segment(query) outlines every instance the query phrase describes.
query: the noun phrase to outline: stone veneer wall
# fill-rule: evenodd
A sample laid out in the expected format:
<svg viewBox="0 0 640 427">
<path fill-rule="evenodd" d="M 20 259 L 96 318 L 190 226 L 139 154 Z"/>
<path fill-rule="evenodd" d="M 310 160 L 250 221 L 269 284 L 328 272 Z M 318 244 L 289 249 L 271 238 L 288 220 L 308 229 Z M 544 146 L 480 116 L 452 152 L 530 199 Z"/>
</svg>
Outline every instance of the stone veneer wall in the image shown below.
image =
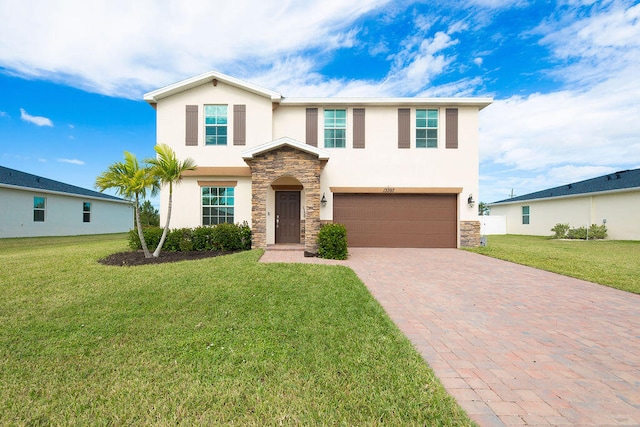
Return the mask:
<svg viewBox="0 0 640 427">
<path fill-rule="evenodd" d="M 476 247 L 480 245 L 480 221 L 460 221 L 460 243 L 461 247 Z"/>
<path fill-rule="evenodd" d="M 247 162 L 252 172 L 252 248 L 266 248 L 266 211 L 266 199 L 270 184 L 277 179 L 285 176 L 295 178 L 303 185 L 306 197 L 304 229 L 304 243 L 306 252 L 317 253 L 317 236 L 320 226 L 320 174 L 324 163 L 314 155 L 285 146 L 256 156 Z"/>
</svg>

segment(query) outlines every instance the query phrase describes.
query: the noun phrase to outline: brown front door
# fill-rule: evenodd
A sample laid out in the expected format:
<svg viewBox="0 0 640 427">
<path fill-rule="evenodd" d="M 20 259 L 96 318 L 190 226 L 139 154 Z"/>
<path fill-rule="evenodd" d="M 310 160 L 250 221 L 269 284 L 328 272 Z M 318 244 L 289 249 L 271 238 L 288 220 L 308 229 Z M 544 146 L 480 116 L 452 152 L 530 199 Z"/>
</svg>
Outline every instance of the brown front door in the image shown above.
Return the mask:
<svg viewBox="0 0 640 427">
<path fill-rule="evenodd" d="M 300 243 L 300 191 L 276 191 L 276 215 L 275 219 L 276 223 L 276 243 Z"/>
</svg>

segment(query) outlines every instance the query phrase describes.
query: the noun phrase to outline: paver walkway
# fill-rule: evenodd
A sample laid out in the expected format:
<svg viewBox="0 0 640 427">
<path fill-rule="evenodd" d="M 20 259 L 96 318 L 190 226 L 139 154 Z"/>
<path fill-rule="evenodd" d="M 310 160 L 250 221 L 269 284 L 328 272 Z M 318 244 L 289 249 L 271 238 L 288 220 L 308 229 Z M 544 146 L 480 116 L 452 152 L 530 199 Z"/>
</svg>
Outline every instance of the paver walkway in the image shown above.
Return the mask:
<svg viewBox="0 0 640 427">
<path fill-rule="evenodd" d="M 579 280 L 454 249 L 385 249 L 349 248 L 350 260 L 332 261 L 303 257 L 302 252 L 267 251 L 260 261 L 267 262 L 314 262 L 346 265 L 352 268 L 433 369 L 451 395 L 455 397 L 471 418 L 482 426 L 525 425 L 562 425 L 597 426 L 640 425 L 640 296 Z"/>
</svg>

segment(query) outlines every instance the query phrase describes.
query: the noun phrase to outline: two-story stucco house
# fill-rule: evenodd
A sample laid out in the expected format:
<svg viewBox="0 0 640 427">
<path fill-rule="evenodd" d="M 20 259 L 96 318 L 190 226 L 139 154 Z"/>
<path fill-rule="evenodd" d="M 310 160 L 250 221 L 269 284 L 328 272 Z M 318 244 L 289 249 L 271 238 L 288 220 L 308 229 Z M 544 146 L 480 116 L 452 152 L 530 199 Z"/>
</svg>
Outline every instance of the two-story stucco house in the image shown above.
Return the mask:
<svg viewBox="0 0 640 427">
<path fill-rule="evenodd" d="M 349 246 L 410 247 L 444 247 L 473 246 L 479 243 L 479 225 L 476 208 L 467 201 L 478 194 L 478 112 L 493 101 L 489 98 L 286 98 L 278 93 L 217 72 L 209 72 L 145 94 L 144 99 L 157 111 L 157 142 L 169 144 L 180 158 L 192 157 L 199 165 L 197 169 L 184 174 L 181 184 L 174 189 L 173 227 L 189 227 L 227 222 L 249 222 L 253 231 L 253 246 L 261 248 L 280 243 L 302 243 L 308 252 L 317 252 L 316 236 L 322 223 L 335 222 L 346 224 Z M 161 213 L 166 212 L 168 193 L 161 193 Z"/>
</svg>

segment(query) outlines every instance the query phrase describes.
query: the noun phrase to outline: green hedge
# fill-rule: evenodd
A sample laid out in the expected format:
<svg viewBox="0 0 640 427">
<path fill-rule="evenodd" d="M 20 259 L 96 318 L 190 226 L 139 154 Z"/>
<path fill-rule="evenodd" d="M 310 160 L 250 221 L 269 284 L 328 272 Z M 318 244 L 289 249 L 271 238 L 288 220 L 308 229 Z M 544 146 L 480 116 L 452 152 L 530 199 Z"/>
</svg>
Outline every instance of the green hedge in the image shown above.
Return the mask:
<svg viewBox="0 0 640 427">
<path fill-rule="evenodd" d="M 200 226 L 193 229 L 189 228 L 181 228 L 169 230 L 162 249 L 166 251 L 196 251 L 217 250 L 226 251 L 247 250 L 251 249 L 251 229 L 245 221 L 243 224 L 221 224 L 214 226 Z M 143 232 L 149 249 L 153 251 L 159 243 L 163 229 L 159 227 L 144 227 Z M 129 231 L 129 247 L 135 250 L 141 249 L 141 245 L 136 228 Z"/>
<path fill-rule="evenodd" d="M 318 234 L 318 255 L 322 258 L 343 260 L 347 259 L 348 254 L 347 247 L 347 234 L 346 227 L 342 224 L 324 224 L 321 228 Z"/>
<path fill-rule="evenodd" d="M 607 230 L 605 225 L 598 225 L 594 224 L 590 225 L 588 229 L 584 226 L 576 228 L 570 228 L 568 224 L 564 224 L 558 223 L 550 230 L 554 232 L 553 238 L 582 239 L 582 240 L 589 239 L 605 239 L 607 236 Z"/>
</svg>

